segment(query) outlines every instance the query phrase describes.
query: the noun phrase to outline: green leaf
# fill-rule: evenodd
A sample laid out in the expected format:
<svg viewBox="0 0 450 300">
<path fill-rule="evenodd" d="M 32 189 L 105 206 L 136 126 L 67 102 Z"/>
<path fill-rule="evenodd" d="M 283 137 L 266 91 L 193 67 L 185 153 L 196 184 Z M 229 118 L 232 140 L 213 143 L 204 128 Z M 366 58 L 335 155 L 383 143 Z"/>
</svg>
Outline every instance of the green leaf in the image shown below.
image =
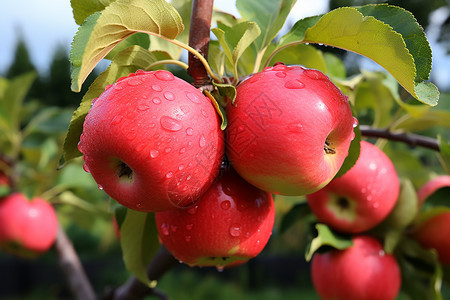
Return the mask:
<svg viewBox="0 0 450 300">
<path fill-rule="evenodd" d="M 236 7 L 243 18 L 249 21 L 255 22 L 260 28 L 262 33 L 255 41 L 257 52 L 263 49 L 270 44 L 282 28 L 292 8 L 295 4 L 297 0 L 236 0 Z"/>
<path fill-rule="evenodd" d="M 351 236 L 342 235 L 335 232 L 330 229 L 327 225 L 318 223 L 315 227 L 317 231 L 317 236 L 313 238 L 306 252 L 305 257 L 307 261 L 310 261 L 314 253 L 320 248 L 324 246 L 329 246 L 341 250 L 345 249 L 353 245 L 353 242 Z"/>
<path fill-rule="evenodd" d="M 145 284 L 150 287 L 155 287 L 156 281 L 150 282 L 147 273 L 147 267 L 159 247 L 158 236 L 154 218 L 154 214 L 140 212 L 128 209 L 125 218 L 120 227 L 121 241 L 121 246 L 123 254 L 123 259 L 126 267 L 134 276 Z"/>
<path fill-rule="evenodd" d="M 335 177 L 339 177 L 343 175 L 354 166 L 359 157 L 360 153 L 361 132 L 360 131 L 359 126 L 358 126 L 354 128 L 355 137 L 350 144 L 349 153 L 345 159 L 342 166 L 341 167 Z"/>
<path fill-rule="evenodd" d="M 308 18 L 298 21 L 287 34 L 280 39 L 277 50 L 278 51 L 286 47 L 301 43 L 318 43 L 340 48 L 366 56 L 374 61 L 391 73 L 402 86 L 416 99 L 429 105 L 437 105 L 438 95 L 436 87 L 430 83 L 416 82 L 416 67 L 414 59 L 401 33 L 395 31 L 390 25 L 383 22 L 370 15 L 364 15 L 358 9 L 350 7 L 341 7 L 321 16 Z M 427 68 L 422 66 L 427 64 L 418 62 L 422 76 L 426 73 Z M 391 6 L 384 6 L 384 13 L 391 9 L 394 13 L 398 9 Z M 413 40 L 419 44 L 423 43 L 423 37 L 419 36 Z M 415 57 L 426 57 L 430 59 L 426 53 L 420 55 L 414 53 Z M 419 51 L 415 46 L 411 51 Z M 410 45 L 412 40 L 407 40 Z"/>
<path fill-rule="evenodd" d="M 105 58 L 111 60 L 112 60 L 115 55 L 127 48 L 131 46 L 137 45 L 145 49 L 148 49 L 150 45 L 150 39 L 148 34 L 139 32 L 130 36 L 122 41 L 113 49 L 107 54 Z"/>
<path fill-rule="evenodd" d="M 213 94 L 212 95 L 209 91 L 205 90 L 204 93 L 210 100 L 217 113 L 220 117 L 222 121 L 221 124 L 221 130 L 225 130 L 227 126 L 227 121 L 226 112 L 224 108 L 220 103 L 222 97 L 217 90 L 213 92 Z"/>
<path fill-rule="evenodd" d="M 73 91 L 80 91 L 82 83 L 100 60 L 106 56 L 116 45 L 129 36 L 137 32 L 142 32 L 167 39 L 173 39 L 183 31 L 184 27 L 180 16 L 176 10 L 164 0 L 117 0 L 106 7 L 103 11 L 94 13 L 88 17 L 80 27 L 73 40 L 69 57 L 72 64 L 72 72 L 71 74 Z"/>
<path fill-rule="evenodd" d="M 224 76 L 225 68 L 225 53 L 220 48 L 220 44 L 216 41 L 210 41 L 208 52 L 208 62 L 212 70 L 214 70 L 217 75 L 222 78 Z"/>
<path fill-rule="evenodd" d="M 81 25 L 85 19 L 89 16 L 94 13 L 102 10 L 116 0 L 70 0 L 73 13 L 74 21 L 75 19 L 76 24 Z"/>
<path fill-rule="evenodd" d="M 440 150 L 439 155 L 441 163 L 448 174 L 450 174 L 450 145 L 442 136 L 438 135 L 437 140 L 438 140 L 439 150 Z"/>
<path fill-rule="evenodd" d="M 92 100 L 100 95 L 104 90 L 107 85 L 112 84 L 120 77 L 127 76 L 139 69 L 147 70 L 150 66 L 158 60 L 157 55 L 161 57 L 162 53 L 152 53 L 138 46 L 133 46 L 124 50 L 115 56 L 109 67 L 95 79 L 84 96 L 79 107 L 74 113 L 71 120 L 63 148 L 63 156 L 61 160 L 61 166 L 67 161 L 76 157 L 81 156 L 81 152 L 77 148 L 78 143 L 82 132 L 84 120 L 91 106 Z"/>
<path fill-rule="evenodd" d="M 432 108 L 419 117 L 415 118 L 410 115 L 402 118 L 392 126 L 393 129 L 401 129 L 408 132 L 421 131 L 432 128 L 437 127 L 450 127 L 450 111 L 437 110 Z"/>
<path fill-rule="evenodd" d="M 239 59 L 244 52 L 259 35 L 260 35 L 261 31 L 259 27 L 256 23 L 252 22 L 242 22 L 230 27 L 223 24 L 219 24 L 219 28 L 213 28 L 212 31 L 216 36 L 220 44 L 224 50 L 226 56 L 233 67 L 235 79 L 239 77 L 237 65 Z"/>
<path fill-rule="evenodd" d="M 311 210 L 306 202 L 302 202 L 304 203 L 298 203 L 296 204 L 282 217 L 279 230 L 281 234 L 283 233 L 293 225 L 297 222 L 303 219 L 310 214 L 311 214 Z"/>
</svg>

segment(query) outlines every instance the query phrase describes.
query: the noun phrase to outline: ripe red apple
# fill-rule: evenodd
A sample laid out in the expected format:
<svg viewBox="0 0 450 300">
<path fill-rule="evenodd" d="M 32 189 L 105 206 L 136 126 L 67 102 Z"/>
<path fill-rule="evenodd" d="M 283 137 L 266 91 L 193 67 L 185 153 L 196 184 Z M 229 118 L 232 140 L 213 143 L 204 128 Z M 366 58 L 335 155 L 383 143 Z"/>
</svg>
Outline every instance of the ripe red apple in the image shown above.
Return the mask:
<svg viewBox="0 0 450 300">
<path fill-rule="evenodd" d="M 214 183 L 199 200 L 195 205 L 187 209 L 181 209 L 156 213 L 155 217 L 160 239 L 169 251 L 179 260 L 192 266 L 216 266 L 220 268 L 242 264 L 260 253 L 267 243 L 272 232 L 275 214 L 272 195 L 256 188 L 244 181 L 233 169 L 223 170 Z"/>
<path fill-rule="evenodd" d="M 311 275 L 314 287 L 322 300 L 392 300 L 397 297 L 401 284 L 401 275 L 399 266 L 394 256 L 385 253 L 380 242 L 372 237 L 363 235 L 352 238 L 354 245 L 344 250 L 339 250 L 335 249 L 321 254 L 319 253 L 314 254 L 311 265 Z"/>
<path fill-rule="evenodd" d="M 217 175 L 224 151 L 224 141 L 218 116 L 210 100 L 190 84 L 176 77 L 168 71 L 140 71 L 120 79 L 113 85 L 108 87 L 94 103 L 85 120 L 79 148 L 83 155 L 85 170 L 91 173 L 94 179 L 105 192 L 125 207 L 139 211 L 150 212 L 160 211 L 190 205 L 209 187 Z"/>
<path fill-rule="evenodd" d="M 445 187 L 450 187 L 450 176 L 448 175 L 440 175 L 430 180 L 419 189 L 417 193 L 418 197 L 419 205 L 420 207 L 425 201 L 425 200 L 438 190 Z"/>
<path fill-rule="evenodd" d="M 412 236 L 425 248 L 431 249 L 431 248 L 435 249 L 438 255 L 438 259 L 443 265 L 450 266 L 450 238 L 449 240 L 450 232 L 450 211 L 449 211 L 439 213 L 428 218 L 417 224 L 412 232 Z"/>
<path fill-rule="evenodd" d="M 243 178 L 260 189 L 276 194 L 291 195 L 303 195 L 314 192 L 326 185 L 337 173 L 348 153 L 349 145 L 354 136 L 353 127 L 356 119 L 353 118 L 347 97 L 330 81 L 328 77 L 319 71 L 298 66 L 287 66 L 277 63 L 274 67 L 269 67 L 245 80 L 237 86 L 237 96 L 233 105 L 227 105 L 226 111 L 228 119 L 227 136 L 227 155 L 232 165 Z"/>
<path fill-rule="evenodd" d="M 0 247 L 3 251 L 23 257 L 28 258 L 33 258 L 49 250 L 56 238 L 58 227 L 57 217 L 53 206 L 41 198 L 36 197 L 29 201 L 22 193 L 13 193 L 6 197 L 0 199 Z"/>
<path fill-rule="evenodd" d="M 306 196 L 309 206 L 320 222 L 325 223 L 336 230 L 347 233 L 359 233 L 372 228 L 378 224 L 386 218 L 395 206 L 400 190 L 400 186 L 398 176 L 394 167 L 390 159 L 378 147 L 365 141 L 361 141 L 361 146 L 360 155 L 354 166 L 342 176 L 334 179 L 326 186 L 322 189 L 312 194 Z"/>
</svg>

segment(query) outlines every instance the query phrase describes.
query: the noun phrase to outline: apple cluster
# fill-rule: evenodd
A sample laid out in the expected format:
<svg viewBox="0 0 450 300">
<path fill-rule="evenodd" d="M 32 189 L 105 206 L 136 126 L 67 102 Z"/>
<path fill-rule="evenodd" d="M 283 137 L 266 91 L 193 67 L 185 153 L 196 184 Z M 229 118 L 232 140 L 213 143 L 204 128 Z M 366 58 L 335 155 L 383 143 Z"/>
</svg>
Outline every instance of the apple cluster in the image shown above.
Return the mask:
<svg viewBox="0 0 450 300">
<path fill-rule="evenodd" d="M 189 265 L 226 267 L 242 264 L 262 251 L 271 235 L 275 217 L 275 211 L 272 194 L 301 195 L 316 192 L 330 182 L 342 165 L 354 136 L 355 119 L 352 114 L 348 99 L 321 71 L 278 63 L 242 81 L 236 88 L 236 100 L 226 106 L 227 130 L 221 130 L 221 120 L 215 108 L 215 104 L 198 89 L 167 71 L 138 71 L 118 80 L 94 100 L 85 120 L 78 148 L 83 155 L 84 170 L 92 175 L 99 187 L 126 208 L 154 214 L 160 240 L 176 258 Z"/>
</svg>

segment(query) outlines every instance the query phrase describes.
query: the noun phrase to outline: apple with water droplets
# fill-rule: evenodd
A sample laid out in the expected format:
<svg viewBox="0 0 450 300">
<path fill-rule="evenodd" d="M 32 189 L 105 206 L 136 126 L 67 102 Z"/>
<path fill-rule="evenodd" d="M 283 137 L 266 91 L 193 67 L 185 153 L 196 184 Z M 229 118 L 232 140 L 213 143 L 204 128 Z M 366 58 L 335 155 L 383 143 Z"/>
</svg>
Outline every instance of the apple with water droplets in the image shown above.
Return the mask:
<svg viewBox="0 0 450 300">
<path fill-rule="evenodd" d="M 353 236 L 353 245 L 343 250 L 334 249 L 323 253 L 315 253 L 312 259 L 311 266 L 311 276 L 315 290 L 323 300 L 395 300 L 401 287 L 401 274 L 399 266 L 395 257 L 384 252 L 382 245 L 379 241 L 372 237 L 367 235 Z"/>
<path fill-rule="evenodd" d="M 241 178 L 233 169 L 227 167 L 222 169 L 217 179 L 193 207 L 184 209 L 160 212 L 155 213 L 156 224 L 160 239 L 167 249 L 179 260 L 192 266 L 215 266 L 220 268 L 239 265 L 258 255 L 263 249 L 271 236 L 275 215 L 274 205 L 272 195 L 251 185 Z"/>
<path fill-rule="evenodd" d="M 291 195 L 303 195 L 317 191 L 324 186 L 336 175 L 348 153 L 349 147 L 354 135 L 353 129 L 356 124 L 347 97 L 320 71 L 299 66 L 287 66 L 283 64 L 275 64 L 241 82 L 237 87 L 237 94 L 234 104 L 227 104 L 226 111 L 228 119 L 226 153 L 232 165 L 243 178 L 256 187 L 274 194 Z"/>
<path fill-rule="evenodd" d="M 4 252 L 16 255 L 25 258 L 34 258 L 49 250 L 54 243 L 57 234 L 58 226 L 58 220 L 53 206 L 43 199 L 38 197 L 33 198 L 30 202 L 25 195 L 21 193 L 14 193 L 0 199 L 0 247 Z"/>
<path fill-rule="evenodd" d="M 346 233 L 360 233 L 369 230 L 377 225 L 386 218 L 395 206 L 400 190 L 400 185 L 398 175 L 392 162 L 386 154 L 374 145 L 366 141 L 361 141 L 360 155 L 354 166 L 340 177 L 334 179 L 326 186 L 320 190 L 312 194 L 306 196 L 309 206 L 319 221 L 328 225 L 336 230 Z"/>
<path fill-rule="evenodd" d="M 120 79 L 111 86 L 107 86 L 104 92 L 95 100 L 85 120 L 78 149 L 83 153 L 84 169 L 91 174 L 102 190 L 125 207 L 144 212 L 155 212 L 187 206 L 196 201 L 207 189 L 217 176 L 224 152 L 224 140 L 219 118 L 210 100 L 197 89 L 185 81 L 164 70 L 152 71 L 138 71 Z"/>
</svg>

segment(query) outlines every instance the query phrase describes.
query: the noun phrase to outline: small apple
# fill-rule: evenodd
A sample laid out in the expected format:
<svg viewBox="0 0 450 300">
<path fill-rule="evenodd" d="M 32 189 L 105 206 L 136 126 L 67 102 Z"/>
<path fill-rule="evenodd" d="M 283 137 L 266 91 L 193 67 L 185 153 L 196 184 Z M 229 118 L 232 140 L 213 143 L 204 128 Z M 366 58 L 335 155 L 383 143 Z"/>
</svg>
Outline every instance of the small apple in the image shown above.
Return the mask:
<svg viewBox="0 0 450 300">
<path fill-rule="evenodd" d="M 57 217 L 53 206 L 41 198 L 36 197 L 30 201 L 21 193 L 13 193 L 6 197 L 0 199 L 0 248 L 7 253 L 14 254 L 26 258 L 33 258 L 49 250 L 56 238 L 58 227 Z"/>
<path fill-rule="evenodd" d="M 217 179 L 195 205 L 187 209 L 181 209 L 155 213 L 156 224 L 160 239 L 167 249 L 179 260 L 192 266 L 216 266 L 220 268 L 242 264 L 259 254 L 265 246 L 271 236 L 275 214 L 272 195 L 256 188 L 245 181 L 232 169 L 222 170 Z"/>
<path fill-rule="evenodd" d="M 450 232 L 450 212 L 448 209 L 446 212 L 442 212 L 431 216 L 420 222 L 416 225 L 412 231 L 412 235 L 417 242 L 423 247 L 429 249 L 435 249 L 438 255 L 438 259 L 443 265 L 450 266 L 450 238 L 449 240 Z"/>
<path fill-rule="evenodd" d="M 362 235 L 353 237 L 353 246 L 343 250 L 334 249 L 324 253 L 318 253 L 314 254 L 311 264 L 311 275 L 314 287 L 316 291 L 323 300 L 395 300 L 400 290 L 401 282 L 401 275 L 399 266 L 394 256 L 385 253 L 381 243 L 373 237 L 366 235 Z"/>
<path fill-rule="evenodd" d="M 365 141 L 361 141 L 360 155 L 354 166 L 342 176 L 334 179 L 326 186 L 322 189 L 312 194 L 306 196 L 308 204 L 319 221 L 328 225 L 338 231 L 348 233 L 360 233 L 368 230 L 377 225 L 387 217 L 396 204 L 400 189 L 399 179 L 395 169 L 390 159 L 377 146 Z"/>
<path fill-rule="evenodd" d="M 441 188 L 450 187 L 450 176 L 448 175 L 440 175 L 430 180 L 426 183 L 418 190 L 417 194 L 419 202 L 419 206 L 422 206 L 426 199 L 428 198 L 434 193 Z"/>
<path fill-rule="evenodd" d="M 354 137 L 353 127 L 356 120 L 352 115 L 348 99 L 330 80 L 327 76 L 319 71 L 298 66 L 289 66 L 279 63 L 251 76 L 237 85 L 237 94 L 234 104 L 227 105 L 226 110 L 228 120 L 227 135 L 227 155 L 232 165 L 243 178 L 258 188 L 274 194 L 291 195 L 303 195 L 317 191 L 328 183 L 338 171 L 347 155 L 351 141 Z"/>
<path fill-rule="evenodd" d="M 108 87 L 93 104 L 85 120 L 78 149 L 83 153 L 84 169 L 91 174 L 101 189 L 125 207 L 135 210 L 146 212 L 162 211 L 190 205 L 202 195 L 217 176 L 224 152 L 224 140 L 218 116 L 210 100 L 190 84 L 176 77 L 172 73 L 163 70 L 146 72 L 141 70 L 120 79 L 114 84 Z"/>
</svg>

